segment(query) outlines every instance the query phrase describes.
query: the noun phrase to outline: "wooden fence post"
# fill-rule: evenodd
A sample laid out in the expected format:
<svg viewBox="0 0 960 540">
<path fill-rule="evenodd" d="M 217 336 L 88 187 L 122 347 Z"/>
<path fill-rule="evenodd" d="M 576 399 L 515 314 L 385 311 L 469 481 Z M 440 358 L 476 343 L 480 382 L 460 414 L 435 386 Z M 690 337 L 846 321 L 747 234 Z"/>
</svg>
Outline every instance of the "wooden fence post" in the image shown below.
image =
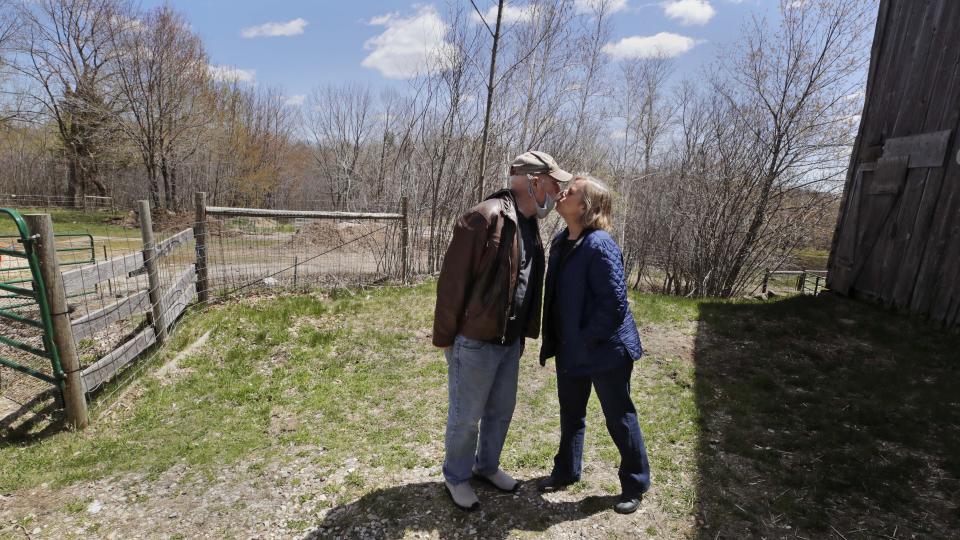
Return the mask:
<svg viewBox="0 0 960 540">
<path fill-rule="evenodd" d="M 58 352 L 61 368 L 65 375 L 64 394 L 64 402 L 69 424 L 76 429 L 83 429 L 88 425 L 89 420 L 84 388 L 69 314 L 65 291 L 57 259 L 52 220 L 48 214 L 34 214 L 24 216 L 31 232 L 35 237 L 34 247 L 37 251 L 42 278 L 44 282 L 54 335 L 48 337 Z"/>
<path fill-rule="evenodd" d="M 401 250 L 401 279 L 402 283 L 407 283 L 409 275 L 409 233 L 408 210 L 408 199 L 406 195 L 401 198 L 401 211 L 402 215 L 401 228 L 402 243 Z"/>
<path fill-rule="evenodd" d="M 143 258 L 148 277 L 149 288 L 148 293 L 152 308 L 153 322 L 157 343 L 162 345 L 166 341 L 167 333 L 160 281 L 158 272 L 156 246 L 153 232 L 151 211 L 149 202 L 145 200 L 138 201 L 140 218 L 141 233 L 143 244 Z"/>
<path fill-rule="evenodd" d="M 209 288 L 207 258 L 206 207 L 206 192 L 195 192 L 195 215 L 194 234 L 196 250 L 196 264 L 197 280 L 196 285 L 199 302 L 204 303 L 209 302 Z"/>
<path fill-rule="evenodd" d="M 765 270 L 764 276 L 762 284 L 762 293 L 765 294 L 767 293 L 768 289 L 770 274 L 770 270 Z"/>
</svg>

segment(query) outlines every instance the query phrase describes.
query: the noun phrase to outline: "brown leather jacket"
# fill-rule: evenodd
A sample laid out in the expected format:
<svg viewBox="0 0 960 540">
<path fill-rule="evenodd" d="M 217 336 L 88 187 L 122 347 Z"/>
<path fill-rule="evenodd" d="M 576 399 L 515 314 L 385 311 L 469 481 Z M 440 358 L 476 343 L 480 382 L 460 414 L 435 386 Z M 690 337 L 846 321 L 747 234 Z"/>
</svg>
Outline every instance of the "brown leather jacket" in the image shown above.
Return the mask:
<svg viewBox="0 0 960 540">
<path fill-rule="evenodd" d="M 513 304 L 519 269 L 519 248 L 520 236 L 515 199 L 509 190 L 501 190 L 469 210 L 459 218 L 443 262 L 437 286 L 437 297 L 432 341 L 435 346 L 444 347 L 452 345 L 457 334 L 473 339 L 491 342 L 503 342 L 507 328 L 507 320 Z M 539 334 L 544 264 L 544 252 L 538 231 L 535 224 L 535 246 L 529 286 L 533 296 L 525 336 L 536 339 Z"/>
</svg>

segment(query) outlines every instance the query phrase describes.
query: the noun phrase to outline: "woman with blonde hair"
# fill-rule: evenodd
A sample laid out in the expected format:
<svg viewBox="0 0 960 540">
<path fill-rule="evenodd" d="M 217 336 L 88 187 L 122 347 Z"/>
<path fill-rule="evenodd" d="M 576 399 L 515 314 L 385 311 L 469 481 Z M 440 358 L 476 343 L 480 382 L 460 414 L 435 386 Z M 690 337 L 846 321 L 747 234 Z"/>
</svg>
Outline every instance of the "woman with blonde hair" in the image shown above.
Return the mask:
<svg viewBox="0 0 960 540">
<path fill-rule="evenodd" d="M 630 396 L 630 382 L 634 361 L 643 354 L 636 323 L 629 308 L 621 251 L 611 235 L 612 194 L 606 186 L 590 176 L 581 175 L 574 178 L 570 187 L 559 194 L 556 209 L 568 225 L 552 241 L 546 278 L 543 320 L 543 340 L 540 356 L 541 366 L 550 358 L 556 356 L 557 381 L 561 426 L 560 444 L 550 476 L 540 481 L 537 486 L 545 492 L 560 489 L 580 480 L 587 405 L 592 387 L 596 390 L 605 418 L 607 428 L 621 455 L 619 474 L 622 495 L 614 508 L 617 513 L 632 513 L 637 509 L 650 483 L 649 464 L 635 408 Z"/>
</svg>

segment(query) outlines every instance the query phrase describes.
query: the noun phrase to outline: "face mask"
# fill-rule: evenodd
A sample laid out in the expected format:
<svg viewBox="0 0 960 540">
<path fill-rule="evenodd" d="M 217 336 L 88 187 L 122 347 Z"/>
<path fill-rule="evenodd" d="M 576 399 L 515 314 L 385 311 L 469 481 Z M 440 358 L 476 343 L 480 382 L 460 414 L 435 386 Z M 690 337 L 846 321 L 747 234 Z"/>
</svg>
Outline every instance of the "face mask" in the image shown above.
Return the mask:
<svg viewBox="0 0 960 540">
<path fill-rule="evenodd" d="M 549 194 L 545 192 L 545 198 L 544 205 L 541 207 L 537 201 L 534 193 L 532 181 L 534 177 L 531 175 L 527 175 L 528 179 L 528 192 L 535 203 L 537 212 L 538 219 L 543 219 L 554 209 L 556 200 Z"/>
</svg>

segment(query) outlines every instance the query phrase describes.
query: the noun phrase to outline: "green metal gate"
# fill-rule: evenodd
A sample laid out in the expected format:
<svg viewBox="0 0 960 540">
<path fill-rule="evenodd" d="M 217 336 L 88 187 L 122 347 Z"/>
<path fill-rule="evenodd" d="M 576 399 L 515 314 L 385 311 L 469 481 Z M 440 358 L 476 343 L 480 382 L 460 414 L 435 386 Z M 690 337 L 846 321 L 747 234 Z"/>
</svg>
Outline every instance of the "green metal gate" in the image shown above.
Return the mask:
<svg viewBox="0 0 960 540">
<path fill-rule="evenodd" d="M 26 380 L 42 381 L 63 391 L 64 377 L 58 352 L 53 342 L 52 321 L 46 293 L 46 287 L 40 272 L 39 259 L 34 246 L 34 240 L 21 215 L 16 210 L 0 208 L 0 219 L 8 218 L 12 220 L 16 230 L 14 235 L 0 236 L 0 346 L 0 370 L 5 367 L 27 376 Z M 5 394 L 9 391 L 34 386 L 21 382 L 15 387 L 0 380 L 0 394 Z M 91 258 L 95 254 L 91 246 Z"/>
</svg>

